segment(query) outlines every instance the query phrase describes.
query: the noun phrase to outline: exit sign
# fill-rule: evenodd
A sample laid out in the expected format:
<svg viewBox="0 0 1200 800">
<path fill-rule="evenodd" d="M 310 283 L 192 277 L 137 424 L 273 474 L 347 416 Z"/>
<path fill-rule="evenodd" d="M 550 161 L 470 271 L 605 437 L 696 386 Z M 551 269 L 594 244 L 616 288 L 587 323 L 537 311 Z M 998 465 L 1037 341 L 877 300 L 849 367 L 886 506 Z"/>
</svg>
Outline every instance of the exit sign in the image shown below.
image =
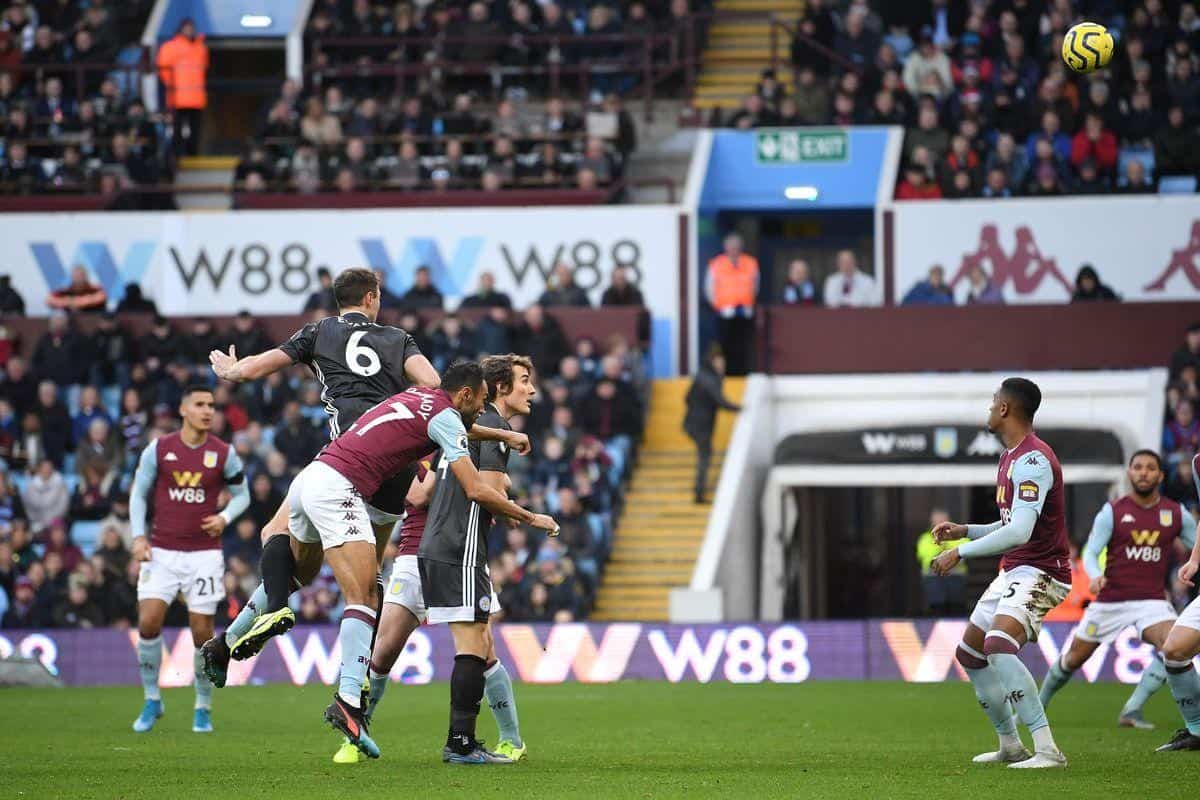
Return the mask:
<svg viewBox="0 0 1200 800">
<path fill-rule="evenodd" d="M 847 161 L 849 156 L 848 134 L 842 130 L 783 129 L 769 129 L 756 131 L 756 157 L 759 164 L 835 163 Z"/>
</svg>

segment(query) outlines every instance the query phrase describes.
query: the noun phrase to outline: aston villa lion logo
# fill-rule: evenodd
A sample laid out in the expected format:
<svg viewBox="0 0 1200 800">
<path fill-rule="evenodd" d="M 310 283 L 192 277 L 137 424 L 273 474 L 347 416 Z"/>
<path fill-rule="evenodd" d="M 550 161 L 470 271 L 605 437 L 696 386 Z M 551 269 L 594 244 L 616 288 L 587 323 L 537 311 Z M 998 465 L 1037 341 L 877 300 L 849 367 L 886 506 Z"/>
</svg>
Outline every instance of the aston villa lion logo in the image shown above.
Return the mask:
<svg viewBox="0 0 1200 800">
<path fill-rule="evenodd" d="M 203 457 L 203 466 L 206 468 L 214 468 L 217 466 L 218 458 L 218 453 L 215 451 L 205 451 Z"/>
</svg>

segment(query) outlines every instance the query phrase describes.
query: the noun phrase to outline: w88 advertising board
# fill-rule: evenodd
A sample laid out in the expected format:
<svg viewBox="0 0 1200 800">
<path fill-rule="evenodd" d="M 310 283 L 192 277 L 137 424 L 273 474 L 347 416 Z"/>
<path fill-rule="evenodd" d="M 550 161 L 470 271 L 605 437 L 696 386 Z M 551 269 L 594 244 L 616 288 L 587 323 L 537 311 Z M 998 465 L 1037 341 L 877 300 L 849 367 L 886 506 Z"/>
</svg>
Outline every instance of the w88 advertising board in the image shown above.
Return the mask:
<svg viewBox="0 0 1200 800">
<path fill-rule="evenodd" d="M 427 266 L 450 308 L 476 289 L 482 272 L 492 272 L 498 289 L 509 294 L 519 309 L 534 303 L 546 288 L 556 262 L 566 263 L 596 306 L 617 265 L 631 269 L 655 321 L 655 336 L 673 340 L 677 329 L 679 296 L 679 211 L 660 205 L 584 208 L 256 211 L 213 214 L 149 213 L 10 214 L 0 218 L 0 272 L 9 272 L 31 315 L 46 315 L 45 299 L 52 290 L 66 284 L 72 266 L 83 265 L 116 303 L 128 282 L 137 282 L 165 315 L 229 314 L 244 308 L 257 315 L 296 314 L 317 285 L 316 270 L 323 266 L 335 273 L 349 266 L 367 266 L 385 273 L 387 290 L 400 295 L 411 286 L 416 267 Z M 672 341 L 656 342 L 667 353 L 677 352 Z"/>
<path fill-rule="evenodd" d="M 627 679 L 748 683 L 796 683 L 814 680 L 903 680 L 915 683 L 966 679 L 953 654 L 967 624 L 965 620 L 868 620 L 774 624 L 670 625 L 643 623 L 528 625 L 497 625 L 496 650 L 513 676 L 523 682 L 554 683 L 573 681 L 604 683 Z M 68 685 L 137 685 L 136 631 L 101 630 L 0 631 L 0 658 L 15 654 L 38 659 Z M 290 634 L 272 640 L 256 659 L 230 664 L 230 685 L 332 683 L 340 664 L 337 626 L 297 627 Z M 412 683 L 449 680 L 455 648 L 446 626 L 426 626 L 415 631 L 391 674 L 393 681 Z M 1080 671 L 1086 681 L 1136 682 L 1155 655 L 1131 627 L 1111 644 L 1103 644 Z M 161 681 L 164 686 L 183 686 L 192 682 L 194 646 L 189 631 L 166 631 Z M 1047 622 L 1036 644 L 1025 647 L 1022 656 L 1036 677 L 1042 677 L 1074 633 L 1072 624 Z"/>
</svg>

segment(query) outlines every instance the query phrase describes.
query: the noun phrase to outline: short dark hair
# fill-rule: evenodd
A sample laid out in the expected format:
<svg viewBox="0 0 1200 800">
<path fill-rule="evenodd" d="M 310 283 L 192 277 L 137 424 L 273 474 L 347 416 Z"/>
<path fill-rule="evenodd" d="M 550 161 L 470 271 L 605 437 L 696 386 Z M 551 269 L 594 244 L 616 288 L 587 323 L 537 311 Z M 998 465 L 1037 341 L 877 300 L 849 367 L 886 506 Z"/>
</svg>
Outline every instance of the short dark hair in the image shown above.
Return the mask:
<svg viewBox="0 0 1200 800">
<path fill-rule="evenodd" d="M 343 271 L 337 275 L 333 285 L 335 300 L 339 308 L 361 306 L 367 293 L 378 292 L 380 284 L 378 276 L 371 270 L 366 268 L 351 268 Z"/>
<path fill-rule="evenodd" d="M 1152 449 L 1145 448 L 1134 451 L 1130 457 L 1129 466 L 1132 466 L 1133 461 L 1140 456 L 1148 456 L 1154 459 L 1160 472 L 1164 472 L 1164 466 L 1163 461 L 1159 453 Z"/>
<path fill-rule="evenodd" d="M 1007 398 L 1018 406 L 1023 417 L 1028 421 L 1032 421 L 1040 405 L 1042 396 L 1040 389 L 1035 383 L 1025 378 L 1014 377 L 1005 379 L 1001 385 L 1001 391 Z"/>
<path fill-rule="evenodd" d="M 519 366 L 526 368 L 532 376 L 533 370 L 533 364 L 530 357 L 511 354 L 488 356 L 482 360 L 481 365 L 484 379 L 488 382 L 488 394 L 487 398 L 489 402 L 495 400 L 501 386 L 508 387 L 510 391 L 515 379 L 513 368 Z"/>
<path fill-rule="evenodd" d="M 193 394 L 197 392 L 213 393 L 214 389 L 209 385 L 201 383 L 191 383 L 184 388 L 181 398 L 181 402 L 185 401 Z"/>
<path fill-rule="evenodd" d="M 484 372 L 480 364 L 476 362 L 463 360 L 452 363 L 443 373 L 441 377 L 441 388 L 449 394 L 453 395 L 463 388 L 477 389 L 484 383 Z"/>
</svg>

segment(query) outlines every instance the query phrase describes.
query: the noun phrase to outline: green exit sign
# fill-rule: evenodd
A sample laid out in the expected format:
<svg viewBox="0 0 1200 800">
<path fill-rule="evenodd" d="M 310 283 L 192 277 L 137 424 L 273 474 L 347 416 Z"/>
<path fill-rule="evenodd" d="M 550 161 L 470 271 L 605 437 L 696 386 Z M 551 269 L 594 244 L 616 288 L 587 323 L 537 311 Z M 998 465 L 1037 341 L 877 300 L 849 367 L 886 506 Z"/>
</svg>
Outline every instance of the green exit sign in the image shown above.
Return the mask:
<svg viewBox="0 0 1200 800">
<path fill-rule="evenodd" d="M 849 156 L 848 134 L 842 130 L 781 129 L 770 129 L 756 131 L 756 157 L 759 164 L 835 163 L 848 161 Z"/>
</svg>

